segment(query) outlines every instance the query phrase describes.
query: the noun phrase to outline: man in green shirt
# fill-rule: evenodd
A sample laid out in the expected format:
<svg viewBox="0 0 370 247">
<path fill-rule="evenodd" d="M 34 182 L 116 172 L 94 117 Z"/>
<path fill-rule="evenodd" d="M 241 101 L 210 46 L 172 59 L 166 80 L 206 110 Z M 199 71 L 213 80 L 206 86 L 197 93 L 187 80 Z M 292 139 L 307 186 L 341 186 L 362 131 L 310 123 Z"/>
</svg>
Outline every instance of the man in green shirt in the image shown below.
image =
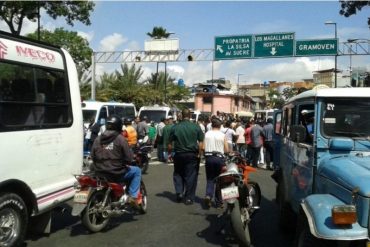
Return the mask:
<svg viewBox="0 0 370 247">
<path fill-rule="evenodd" d="M 148 136 L 150 140 L 151 144 L 155 144 L 154 143 L 156 136 L 156 128 L 153 121 L 152 120 L 149 127 L 149 131 Z"/>
<path fill-rule="evenodd" d="M 174 162 L 174 170 L 173 177 L 174 185 L 178 202 L 181 202 L 184 197 L 185 201 L 185 205 L 190 205 L 194 202 L 198 176 L 200 155 L 203 148 L 203 143 L 204 135 L 200 127 L 196 124 L 190 121 L 191 112 L 187 109 L 182 110 L 182 120 L 171 128 L 168 146 L 168 153 L 171 153 L 173 149 L 175 154 L 173 158 Z"/>
<path fill-rule="evenodd" d="M 173 124 L 173 117 L 171 116 L 170 115 L 167 119 L 166 125 L 163 129 L 163 135 L 162 133 L 163 141 L 163 145 L 164 155 L 163 153 L 164 161 L 167 162 L 168 162 L 169 156 L 172 156 L 172 154 L 167 152 L 167 149 L 169 141 L 170 134 Z"/>
</svg>

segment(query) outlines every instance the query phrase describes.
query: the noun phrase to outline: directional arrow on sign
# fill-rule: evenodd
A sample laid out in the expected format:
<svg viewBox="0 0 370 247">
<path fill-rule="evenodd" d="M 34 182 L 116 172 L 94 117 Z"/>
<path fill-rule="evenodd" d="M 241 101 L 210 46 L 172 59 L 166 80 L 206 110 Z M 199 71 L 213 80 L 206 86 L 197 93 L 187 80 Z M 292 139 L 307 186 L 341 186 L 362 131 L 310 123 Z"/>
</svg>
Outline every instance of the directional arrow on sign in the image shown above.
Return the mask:
<svg viewBox="0 0 370 247">
<path fill-rule="evenodd" d="M 273 55 L 275 55 L 277 52 L 275 47 L 272 47 L 272 49 L 270 53 Z"/>
<path fill-rule="evenodd" d="M 223 53 L 223 50 L 221 45 L 217 45 L 216 49 L 222 53 Z"/>
</svg>

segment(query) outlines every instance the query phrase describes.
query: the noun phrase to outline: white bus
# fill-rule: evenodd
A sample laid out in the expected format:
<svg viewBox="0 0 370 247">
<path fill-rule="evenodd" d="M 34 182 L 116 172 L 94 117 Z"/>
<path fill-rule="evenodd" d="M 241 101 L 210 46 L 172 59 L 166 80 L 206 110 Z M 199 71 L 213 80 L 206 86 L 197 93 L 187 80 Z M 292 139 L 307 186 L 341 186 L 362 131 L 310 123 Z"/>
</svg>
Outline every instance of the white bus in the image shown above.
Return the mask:
<svg viewBox="0 0 370 247">
<path fill-rule="evenodd" d="M 83 145 L 83 125 L 78 77 L 74 61 L 70 55 L 63 49 L 46 45 L 0 32 L 0 155 L 1 159 L 0 172 L 0 246 L 17 246 L 22 243 L 30 221 L 37 221 L 33 224 L 33 229 L 37 228 L 46 232 L 50 231 L 51 209 L 74 196 L 73 184 L 76 180 L 73 175 L 81 172 L 83 157 L 82 151 Z"/>
<path fill-rule="evenodd" d="M 122 118 L 129 118 L 134 119 L 136 116 L 136 109 L 134 104 L 132 103 L 109 102 L 89 101 L 83 101 L 82 105 L 83 117 L 84 124 L 87 129 L 92 118 L 94 121 L 94 123 L 101 123 L 103 118 L 105 120 L 112 115 L 116 115 Z"/>
<path fill-rule="evenodd" d="M 149 121 L 153 121 L 155 123 L 160 123 L 162 118 L 167 118 L 170 116 L 172 116 L 175 121 L 177 118 L 177 109 L 166 106 L 161 106 L 155 105 L 153 106 L 143 106 L 140 108 L 138 116 L 139 116 L 141 120 L 145 115 L 147 117 Z"/>
</svg>

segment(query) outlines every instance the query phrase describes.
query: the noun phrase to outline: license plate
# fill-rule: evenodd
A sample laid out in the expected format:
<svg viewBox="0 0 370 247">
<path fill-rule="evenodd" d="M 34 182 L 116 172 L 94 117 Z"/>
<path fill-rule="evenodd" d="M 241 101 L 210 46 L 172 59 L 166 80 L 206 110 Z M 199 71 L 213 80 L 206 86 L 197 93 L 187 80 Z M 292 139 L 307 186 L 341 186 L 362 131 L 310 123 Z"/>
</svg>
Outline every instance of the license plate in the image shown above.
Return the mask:
<svg viewBox="0 0 370 247">
<path fill-rule="evenodd" d="M 75 203 L 79 203 L 86 204 L 88 200 L 89 192 L 90 191 L 81 191 L 77 192 L 74 196 L 74 201 Z"/>
<path fill-rule="evenodd" d="M 367 241 L 366 246 L 366 247 L 370 247 L 370 241 Z"/>
<path fill-rule="evenodd" d="M 237 186 L 233 186 L 229 187 L 221 189 L 221 192 L 222 200 L 225 200 L 237 198 L 239 197 L 238 188 Z"/>
</svg>

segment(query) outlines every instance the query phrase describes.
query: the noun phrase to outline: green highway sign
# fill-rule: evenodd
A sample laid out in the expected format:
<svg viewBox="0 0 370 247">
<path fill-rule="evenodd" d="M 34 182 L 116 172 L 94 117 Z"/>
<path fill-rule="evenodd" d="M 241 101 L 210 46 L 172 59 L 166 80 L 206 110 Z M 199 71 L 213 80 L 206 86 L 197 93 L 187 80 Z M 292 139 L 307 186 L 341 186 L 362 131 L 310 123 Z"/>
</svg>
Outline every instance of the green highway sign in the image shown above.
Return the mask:
<svg viewBox="0 0 370 247">
<path fill-rule="evenodd" d="M 215 37 L 215 46 L 214 59 L 216 60 L 235 59 L 252 58 L 252 35 L 236 35 L 234 36 L 229 36 Z"/>
<path fill-rule="evenodd" d="M 254 35 L 254 57 L 258 58 L 259 57 L 275 57 L 294 56 L 294 44 L 295 32 L 290 32 L 288 33 L 278 33 L 262 34 Z"/>
<path fill-rule="evenodd" d="M 295 48 L 296 52 L 295 55 L 298 56 L 307 56 L 328 55 L 337 55 L 338 44 L 338 40 L 336 39 L 322 39 L 320 40 L 296 40 L 296 43 Z"/>
</svg>

